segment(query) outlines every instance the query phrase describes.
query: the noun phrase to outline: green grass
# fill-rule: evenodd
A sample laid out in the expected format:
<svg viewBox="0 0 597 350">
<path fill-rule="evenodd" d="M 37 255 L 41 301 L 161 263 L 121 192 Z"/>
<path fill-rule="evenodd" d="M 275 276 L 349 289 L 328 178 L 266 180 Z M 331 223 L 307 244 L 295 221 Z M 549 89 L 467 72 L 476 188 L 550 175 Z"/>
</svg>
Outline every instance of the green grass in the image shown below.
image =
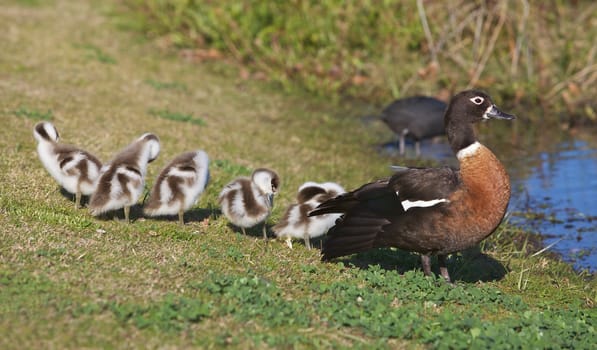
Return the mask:
<svg viewBox="0 0 597 350">
<path fill-rule="evenodd" d="M 193 124 L 201 126 L 205 126 L 206 124 L 204 120 L 200 118 L 195 117 L 191 114 L 182 113 L 178 112 L 174 112 L 167 110 L 151 110 L 147 112 L 150 114 L 150 115 L 169 120 L 180 122 Z"/>
<path fill-rule="evenodd" d="M 422 165 L 420 161 L 382 158 L 373 147 L 382 138 L 391 138 L 389 131 L 363 128 L 357 106 L 333 107 L 301 95 L 283 95 L 270 85 L 235 79 L 224 65 L 194 65 L 162 53 L 133 34 L 116 30 L 109 13 L 114 3 L 59 1 L 31 7 L 15 2 L 0 5 L 0 41 L 7 45 L 0 55 L 0 71 L 4 72 L 0 108 L 3 126 L 0 130 L 0 228 L 0 349 L 29 348 L 277 348 L 511 348 L 519 346 L 590 348 L 597 338 L 595 327 L 596 278 L 585 273 L 576 273 L 568 266 L 546 254 L 530 255 L 538 250 L 532 234 L 505 224 L 481 246 L 482 255 L 474 251 L 452 256 L 447 263 L 457 286 L 448 286 L 439 279 L 422 275 L 417 255 L 390 249 L 380 249 L 328 263 L 320 262 L 318 250 L 307 250 L 299 243 L 290 251 L 282 241 L 260 239 L 259 226 L 244 236 L 223 219 L 217 207 L 217 194 L 228 181 L 263 166 L 275 168 L 283 181 L 269 225 L 274 224 L 294 199 L 298 186 L 306 181 L 337 181 L 348 189 L 387 174 L 389 161 Z M 148 167 L 148 189 L 163 166 L 176 155 L 191 149 L 205 149 L 211 158 L 211 182 L 198 204 L 185 215 L 187 224 L 180 228 L 174 220 L 143 219 L 139 207 L 132 209 L 133 224 L 92 217 L 86 209 L 76 210 L 71 196 L 64 196 L 37 159 L 32 129 L 42 111 L 48 111 L 64 142 L 81 146 L 104 160 L 145 132 L 154 131 L 161 138 L 162 154 Z M 180 110 L 200 113 L 204 125 L 147 114 L 152 110 L 175 116 Z M 88 43 L 113 59 L 111 64 L 87 57 L 77 43 Z M 18 116 L 14 111 L 29 111 Z"/>
<path fill-rule="evenodd" d="M 81 49 L 86 53 L 85 56 L 86 57 L 93 60 L 97 60 L 99 62 L 106 64 L 117 64 L 116 60 L 111 56 L 106 53 L 100 48 L 94 45 L 90 44 L 76 44 L 75 47 Z"/>
<path fill-rule="evenodd" d="M 152 79 L 147 79 L 145 82 L 157 90 L 175 90 L 188 91 L 188 87 L 185 85 L 178 82 L 165 82 L 159 81 Z"/>
<path fill-rule="evenodd" d="M 51 110 L 44 111 L 45 112 L 21 106 L 15 110 L 11 112 L 14 116 L 28 118 L 32 120 L 41 121 L 45 120 L 50 121 L 53 119 L 53 114 Z"/>
</svg>

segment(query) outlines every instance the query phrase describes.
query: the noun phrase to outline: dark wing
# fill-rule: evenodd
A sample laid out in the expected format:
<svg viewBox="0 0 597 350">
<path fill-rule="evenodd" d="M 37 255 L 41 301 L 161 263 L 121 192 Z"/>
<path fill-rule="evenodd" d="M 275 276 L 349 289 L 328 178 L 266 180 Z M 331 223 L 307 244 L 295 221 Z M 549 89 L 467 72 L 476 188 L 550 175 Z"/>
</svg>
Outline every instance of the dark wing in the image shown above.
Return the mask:
<svg viewBox="0 0 597 350">
<path fill-rule="evenodd" d="M 447 167 L 441 168 L 398 168 L 395 174 L 388 180 L 382 180 L 367 184 L 356 190 L 339 196 L 323 203 L 308 215 L 317 215 L 329 213 L 345 213 L 329 231 L 322 250 L 323 260 L 327 260 L 384 246 L 409 246 L 416 251 L 416 245 L 409 240 L 417 241 L 416 237 L 410 237 L 408 226 L 413 220 L 420 225 L 424 224 L 419 216 L 422 212 L 413 211 L 405 212 L 401 202 L 405 200 L 416 201 L 420 200 L 427 201 L 437 199 L 447 198 L 459 188 L 461 181 L 458 171 Z"/>
<path fill-rule="evenodd" d="M 309 213 L 309 216 L 313 216 L 334 213 L 346 213 L 355 207 L 369 202 L 373 205 L 375 205 L 375 200 L 383 198 L 387 195 L 389 190 L 392 194 L 391 188 L 388 187 L 388 179 L 378 180 L 378 181 L 366 184 L 353 191 L 345 193 L 322 203 L 314 210 Z"/>
<path fill-rule="evenodd" d="M 414 201 L 420 200 L 427 201 L 438 199 L 446 199 L 461 186 L 461 180 L 459 171 L 449 167 L 441 167 L 439 168 L 398 168 L 394 175 L 389 179 L 389 186 L 397 193 L 401 201 L 407 200 Z"/>
<path fill-rule="evenodd" d="M 337 220 L 336 224 L 328 231 L 327 236 L 324 242 L 322 252 L 322 260 L 329 260 L 335 258 L 369 250 L 378 246 L 377 241 L 380 234 L 383 233 L 383 227 L 391 222 L 385 218 L 385 217 L 366 209 L 347 213 Z M 401 209 L 398 203 L 399 210 Z"/>
<path fill-rule="evenodd" d="M 404 212 L 395 191 L 390 187 L 387 179 L 367 184 L 354 191 L 346 193 L 324 202 L 309 214 L 311 216 L 332 213 L 345 213 L 329 231 L 322 250 L 323 255 L 322 259 L 326 260 L 368 250 L 377 246 L 376 241 L 384 226 L 391 223 L 386 217 L 393 215 L 399 215 Z"/>
</svg>

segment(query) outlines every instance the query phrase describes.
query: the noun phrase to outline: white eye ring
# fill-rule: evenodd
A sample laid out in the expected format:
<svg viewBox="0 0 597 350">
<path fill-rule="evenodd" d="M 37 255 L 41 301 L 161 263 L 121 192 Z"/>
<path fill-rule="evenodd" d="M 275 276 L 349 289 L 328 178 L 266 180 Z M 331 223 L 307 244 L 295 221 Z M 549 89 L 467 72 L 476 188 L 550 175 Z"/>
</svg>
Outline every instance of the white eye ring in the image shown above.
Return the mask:
<svg viewBox="0 0 597 350">
<path fill-rule="evenodd" d="M 474 96 L 476 97 L 470 98 L 470 101 L 477 105 L 481 105 L 484 101 L 484 98 L 479 96 Z"/>
</svg>

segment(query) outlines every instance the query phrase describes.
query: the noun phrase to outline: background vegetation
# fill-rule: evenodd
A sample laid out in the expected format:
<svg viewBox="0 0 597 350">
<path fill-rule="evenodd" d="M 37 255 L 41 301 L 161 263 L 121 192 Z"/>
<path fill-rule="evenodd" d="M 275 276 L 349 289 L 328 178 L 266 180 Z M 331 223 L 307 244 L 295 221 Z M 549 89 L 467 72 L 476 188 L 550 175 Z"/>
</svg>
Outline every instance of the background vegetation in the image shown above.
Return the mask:
<svg viewBox="0 0 597 350">
<path fill-rule="evenodd" d="M 305 348 L 512 348 L 521 347 L 590 349 L 596 342 L 596 279 L 585 272 L 575 273 L 570 266 L 548 256 L 534 240 L 533 235 L 505 223 L 479 249 L 450 257 L 449 268 L 458 285 L 452 287 L 435 278 L 422 275 L 417 255 L 384 248 L 334 263 L 320 263 L 318 249 L 307 250 L 298 242 L 291 251 L 281 241 L 260 239 L 259 227 L 244 237 L 220 215 L 215 200 L 224 183 L 264 165 L 276 169 L 282 178 L 281 190 L 268 225 L 275 224 L 303 181 L 337 181 L 349 189 L 388 173 L 388 158 L 380 156 L 371 146 L 380 139 L 353 118 L 342 118 L 350 111 L 309 98 L 283 95 L 268 85 L 222 75 L 220 66 L 189 64 L 159 51 L 153 42 L 139 40 L 138 34 L 116 30 L 123 17 L 113 17 L 115 2 L 58 0 L 7 0 L 0 3 L 0 90 L 0 151 L 0 349 L 93 348 Z M 32 129 L 39 120 L 52 120 L 64 141 L 86 149 L 104 161 L 144 132 L 155 132 L 161 139 L 162 153 L 148 168 L 148 189 L 163 166 L 178 153 L 199 148 L 206 150 L 211 160 L 211 183 L 197 205 L 186 216 L 187 224 L 180 228 L 174 220 L 142 218 L 139 206 L 132 210 L 133 223 L 93 218 L 86 209 L 75 210 L 71 195 L 63 195 L 37 159 Z"/>
<path fill-rule="evenodd" d="M 421 93 L 447 98 L 453 93 L 470 86 L 489 90 L 501 100 L 528 108 L 541 107 L 561 122 L 573 125 L 596 122 L 597 68 L 597 4 L 591 1 L 529 1 L 525 0 L 375 1 L 302 0 L 274 1 L 122 0 L 137 18 L 139 28 L 150 36 L 161 38 L 166 45 L 181 48 L 186 56 L 196 59 L 231 57 L 243 67 L 243 75 L 272 80 L 290 89 L 297 85 L 322 96 L 361 98 L 386 103 L 392 98 Z M 544 116 L 537 114 L 536 119 L 545 122 Z"/>
</svg>

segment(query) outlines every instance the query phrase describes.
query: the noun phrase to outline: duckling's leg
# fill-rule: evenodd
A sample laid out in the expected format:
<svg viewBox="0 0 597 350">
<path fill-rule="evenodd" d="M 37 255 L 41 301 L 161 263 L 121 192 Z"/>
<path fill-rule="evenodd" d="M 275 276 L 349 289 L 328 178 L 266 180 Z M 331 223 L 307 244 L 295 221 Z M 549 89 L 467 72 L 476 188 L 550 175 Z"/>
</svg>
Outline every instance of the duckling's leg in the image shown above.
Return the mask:
<svg viewBox="0 0 597 350">
<path fill-rule="evenodd" d="M 264 240 L 267 240 L 267 238 L 266 225 L 264 221 L 262 232 L 263 230 L 263 236 Z"/>
<path fill-rule="evenodd" d="M 80 207 L 81 197 L 81 193 L 79 189 L 78 188 L 75 194 L 75 209 L 79 209 L 81 206 Z"/>
<path fill-rule="evenodd" d="M 416 141 L 415 142 L 415 151 L 416 157 L 420 157 L 420 141 L 418 140 Z"/>
<path fill-rule="evenodd" d="M 446 262 L 446 255 L 438 255 L 438 263 L 440 268 L 440 272 L 446 281 L 446 282 L 451 283 L 451 281 L 448 270 Z"/>
<path fill-rule="evenodd" d="M 124 210 L 125 220 L 126 223 L 130 223 L 129 217 L 130 211 L 130 206 L 124 206 Z"/>
<path fill-rule="evenodd" d="M 287 246 L 291 249 L 293 249 L 292 242 L 292 240 L 290 236 L 287 236 L 285 241 Z"/>
<path fill-rule="evenodd" d="M 308 234 L 309 233 L 305 231 L 304 236 L 304 240 L 306 248 L 310 250 L 311 248 L 310 239 Z"/>
<path fill-rule="evenodd" d="M 244 227 L 241 227 L 241 232 L 242 230 L 243 235 L 246 235 L 246 232 Z"/>
<path fill-rule="evenodd" d="M 178 217 L 178 221 L 179 225 L 184 226 L 184 211 L 181 206 L 180 210 L 179 208 Z"/>
<path fill-rule="evenodd" d="M 431 264 L 429 255 L 428 255 L 424 254 L 426 255 L 421 255 L 421 261 L 424 273 L 426 276 L 430 276 L 431 274 Z"/>
</svg>

